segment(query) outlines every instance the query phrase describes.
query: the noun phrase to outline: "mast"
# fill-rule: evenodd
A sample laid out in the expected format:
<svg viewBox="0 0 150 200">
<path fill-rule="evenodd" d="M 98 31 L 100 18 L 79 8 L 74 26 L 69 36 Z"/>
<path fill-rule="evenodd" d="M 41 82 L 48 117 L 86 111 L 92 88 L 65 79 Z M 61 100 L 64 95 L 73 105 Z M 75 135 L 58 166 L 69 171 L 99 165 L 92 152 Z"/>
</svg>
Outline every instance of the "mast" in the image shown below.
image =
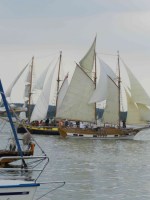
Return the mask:
<svg viewBox="0 0 150 200">
<path fill-rule="evenodd" d="M 32 88 L 32 79 L 33 69 L 34 57 L 32 57 L 31 70 L 30 78 L 30 82 L 29 95 L 29 102 L 28 107 L 29 111 L 28 112 L 28 117 L 30 123 L 31 113 L 31 102 Z"/>
<path fill-rule="evenodd" d="M 97 76 L 97 72 L 96 63 L 97 65 L 96 60 L 96 51 L 94 51 L 94 56 L 95 64 L 94 68 L 95 67 L 94 80 L 95 88 L 96 90 L 96 82 Z M 95 105 L 95 119 L 97 125 L 97 119 L 96 106 L 96 102 Z"/>
<path fill-rule="evenodd" d="M 121 83 L 120 70 L 120 64 L 119 55 L 119 51 L 117 52 L 118 56 L 117 54 L 118 60 L 118 113 L 119 125 L 119 129 L 120 127 L 120 103 L 121 89 Z"/>
<path fill-rule="evenodd" d="M 61 82 L 60 77 L 60 70 L 62 57 L 62 51 L 60 51 L 59 64 L 58 72 L 57 83 L 57 90 L 56 103 L 56 112 L 57 110 L 57 106 L 58 98 L 58 94 L 60 86 L 60 80 Z M 56 117 L 56 113 L 55 111 L 55 115 Z"/>
</svg>

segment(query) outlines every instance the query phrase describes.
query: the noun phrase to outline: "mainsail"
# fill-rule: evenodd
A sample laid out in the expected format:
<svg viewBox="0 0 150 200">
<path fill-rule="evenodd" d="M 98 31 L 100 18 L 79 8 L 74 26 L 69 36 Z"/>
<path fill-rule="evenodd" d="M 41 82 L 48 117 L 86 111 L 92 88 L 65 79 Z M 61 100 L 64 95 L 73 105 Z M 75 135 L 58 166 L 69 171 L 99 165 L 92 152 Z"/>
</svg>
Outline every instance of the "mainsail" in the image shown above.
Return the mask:
<svg viewBox="0 0 150 200">
<path fill-rule="evenodd" d="M 73 120 L 87 121 L 94 122 L 95 120 L 95 105 L 93 104 L 88 104 L 90 98 L 92 94 L 95 87 L 94 83 L 92 80 L 86 73 L 79 65 L 76 65 L 76 68 L 69 86 L 61 104 L 61 105 L 57 111 L 56 116 L 56 118 L 59 118 Z"/>
<path fill-rule="evenodd" d="M 42 120 L 46 118 L 48 109 L 50 96 L 51 88 L 52 80 L 55 68 L 54 67 L 49 75 L 49 77 L 47 78 L 45 83 L 44 84 L 43 90 L 41 92 L 36 104 L 32 113 L 30 121 L 38 120 Z"/>
<path fill-rule="evenodd" d="M 91 73 L 93 69 L 93 65 L 95 57 L 96 40 L 96 36 L 94 40 L 94 41 L 88 52 L 86 54 L 81 60 L 79 63 L 81 67 L 82 67 L 84 71 L 91 75 Z"/>
<path fill-rule="evenodd" d="M 118 116 L 119 111 L 118 102 L 118 91 L 119 93 L 118 87 L 113 80 L 109 77 L 107 77 L 107 91 L 106 102 L 106 106 L 104 110 L 102 121 L 105 123 L 107 123 L 107 122 L 111 124 L 118 124 L 119 120 L 119 114 Z"/>
</svg>

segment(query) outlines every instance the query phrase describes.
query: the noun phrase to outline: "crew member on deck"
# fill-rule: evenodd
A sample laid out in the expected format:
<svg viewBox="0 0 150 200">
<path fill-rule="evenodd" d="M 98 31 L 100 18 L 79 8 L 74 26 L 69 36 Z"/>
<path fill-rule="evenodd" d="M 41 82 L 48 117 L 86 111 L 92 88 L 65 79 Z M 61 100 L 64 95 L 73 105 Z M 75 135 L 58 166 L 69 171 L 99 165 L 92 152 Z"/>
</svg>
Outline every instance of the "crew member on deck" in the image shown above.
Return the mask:
<svg viewBox="0 0 150 200">
<path fill-rule="evenodd" d="M 45 122 L 45 126 L 49 126 L 49 118 L 47 118 Z"/>
<path fill-rule="evenodd" d="M 34 152 L 35 144 L 31 142 L 29 145 L 29 150 L 33 156 Z"/>
<path fill-rule="evenodd" d="M 64 125 L 65 123 L 65 127 L 68 127 L 68 120 L 66 118 Z"/>
<path fill-rule="evenodd" d="M 63 127 L 63 121 L 60 120 L 59 123 L 59 127 Z"/>
<path fill-rule="evenodd" d="M 123 128 L 126 128 L 126 121 L 125 120 L 121 121 L 123 122 Z"/>
</svg>

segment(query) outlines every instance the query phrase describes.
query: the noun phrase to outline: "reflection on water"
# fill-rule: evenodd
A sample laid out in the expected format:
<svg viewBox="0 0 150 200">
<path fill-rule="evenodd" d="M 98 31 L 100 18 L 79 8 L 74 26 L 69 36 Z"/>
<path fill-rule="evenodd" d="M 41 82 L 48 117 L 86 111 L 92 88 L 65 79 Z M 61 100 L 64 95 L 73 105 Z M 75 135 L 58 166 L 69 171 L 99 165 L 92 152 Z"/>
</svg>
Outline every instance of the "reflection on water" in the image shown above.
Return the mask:
<svg viewBox="0 0 150 200">
<path fill-rule="evenodd" d="M 54 200 L 58 199 L 67 200 L 77 200 L 81 199 L 84 200 L 148 200 L 150 197 L 150 130 L 147 130 L 137 135 L 134 140 L 110 140 L 66 139 L 62 139 L 57 136 L 44 136 L 34 135 L 34 137 L 50 158 L 50 161 L 45 171 L 39 180 L 43 182 L 58 181 L 65 181 L 66 185 L 50 194 L 43 199 L 49 199 Z M 50 188 L 54 188 L 58 185 L 52 183 L 42 187 L 37 191 L 37 195 L 43 193 Z"/>
</svg>

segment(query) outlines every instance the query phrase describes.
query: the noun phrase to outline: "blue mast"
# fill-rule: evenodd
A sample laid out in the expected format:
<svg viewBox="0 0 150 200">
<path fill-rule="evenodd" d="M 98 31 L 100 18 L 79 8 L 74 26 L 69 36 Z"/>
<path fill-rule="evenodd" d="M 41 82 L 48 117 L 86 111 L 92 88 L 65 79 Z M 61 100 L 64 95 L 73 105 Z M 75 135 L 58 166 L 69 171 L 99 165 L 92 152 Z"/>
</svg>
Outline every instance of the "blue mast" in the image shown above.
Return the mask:
<svg viewBox="0 0 150 200">
<path fill-rule="evenodd" d="M 4 92 L 1 80 L 0 81 L 0 91 L 4 105 L 8 116 L 11 127 L 13 132 L 16 143 L 18 148 L 18 152 L 21 157 L 23 157 L 22 149 L 21 148 L 17 135 L 16 130 L 13 123 L 10 111 L 8 105 Z"/>
</svg>

